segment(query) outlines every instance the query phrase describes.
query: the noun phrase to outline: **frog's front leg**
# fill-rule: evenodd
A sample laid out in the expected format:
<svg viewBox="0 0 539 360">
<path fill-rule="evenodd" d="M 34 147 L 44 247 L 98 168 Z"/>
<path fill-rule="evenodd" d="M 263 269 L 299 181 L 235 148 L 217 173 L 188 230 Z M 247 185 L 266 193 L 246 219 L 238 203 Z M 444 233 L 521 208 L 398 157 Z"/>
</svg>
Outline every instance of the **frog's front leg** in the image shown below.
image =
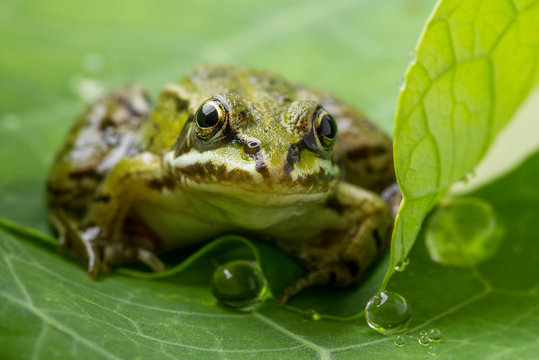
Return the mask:
<svg viewBox="0 0 539 360">
<path fill-rule="evenodd" d="M 308 271 L 307 275 L 286 288 L 278 297 L 278 302 L 285 303 L 287 299 L 306 287 L 313 285 L 329 285 L 335 287 L 344 287 L 349 286 L 360 281 L 379 254 L 388 248 L 392 223 L 390 212 L 384 201 L 377 194 L 342 181 L 338 186 L 334 195 L 328 200 L 327 206 L 348 225 L 341 229 L 333 229 L 329 227 L 321 232 L 318 236 L 309 241 L 298 243 L 292 246 L 277 243 L 284 250 L 301 261 Z"/>
<path fill-rule="evenodd" d="M 80 240 L 87 254 L 89 276 L 93 278 L 99 273 L 106 273 L 113 264 L 138 260 L 146 264 L 155 271 L 164 271 L 164 266 L 161 262 L 153 253 L 153 243 L 148 240 L 148 234 L 143 232 L 136 237 L 126 233 L 126 218 L 129 214 L 135 201 L 144 197 L 151 191 L 155 191 L 155 184 L 162 184 L 169 183 L 163 171 L 161 158 L 154 154 L 146 152 L 121 160 L 111 171 L 97 190 L 94 200 L 82 222 Z"/>
</svg>

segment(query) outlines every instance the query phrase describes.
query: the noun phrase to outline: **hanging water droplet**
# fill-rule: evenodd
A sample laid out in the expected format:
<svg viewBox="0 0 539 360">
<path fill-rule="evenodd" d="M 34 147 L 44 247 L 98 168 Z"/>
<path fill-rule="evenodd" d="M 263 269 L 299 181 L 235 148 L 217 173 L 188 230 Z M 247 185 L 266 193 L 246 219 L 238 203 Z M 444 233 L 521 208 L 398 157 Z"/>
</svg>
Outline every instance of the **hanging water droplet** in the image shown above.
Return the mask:
<svg viewBox="0 0 539 360">
<path fill-rule="evenodd" d="M 248 310 L 264 299 L 267 291 L 267 282 L 261 270 L 257 264 L 251 261 L 243 260 L 236 260 L 224 264 L 218 267 L 214 272 L 211 285 L 213 295 L 221 303 L 231 307 Z"/>
<path fill-rule="evenodd" d="M 428 346 L 430 343 L 429 339 L 427 334 L 423 334 L 425 335 L 420 335 L 418 339 L 419 344 L 423 346 Z"/>
<path fill-rule="evenodd" d="M 399 89 L 401 92 L 404 88 L 406 83 L 405 80 L 405 79 L 406 78 L 403 77 L 399 78 L 399 79 L 397 83 L 399 87 Z"/>
<path fill-rule="evenodd" d="M 404 345 L 406 341 L 405 337 L 403 336 L 398 336 L 394 339 L 394 343 L 395 345 L 400 347 Z"/>
<path fill-rule="evenodd" d="M 410 262 L 409 258 L 405 258 L 404 260 L 397 262 L 397 263 L 394 268 L 395 271 L 401 272 L 405 270 L 405 269 L 409 263 Z"/>
<path fill-rule="evenodd" d="M 321 315 L 315 310 L 313 309 L 309 309 L 305 311 L 305 315 L 308 319 L 313 320 L 319 320 L 321 319 Z"/>
<path fill-rule="evenodd" d="M 428 346 L 427 352 L 429 355 L 436 356 L 438 355 L 437 346 L 436 346 L 432 344 Z"/>
<path fill-rule="evenodd" d="M 433 328 L 428 331 L 428 337 L 431 343 L 432 342 L 439 342 L 441 339 L 442 335 L 440 330 L 436 328 Z"/>
<path fill-rule="evenodd" d="M 411 318 L 411 311 L 405 299 L 401 295 L 390 291 L 384 290 L 374 295 L 369 301 L 365 309 L 366 320 L 369 326 L 373 329 L 384 334 L 389 334 L 404 330 L 407 326 Z"/>
<path fill-rule="evenodd" d="M 490 204 L 478 198 L 455 198 L 444 200 L 429 218 L 426 228 L 425 239 L 430 256 L 432 260 L 445 265 L 451 265 L 465 267 L 473 266 L 493 255 L 498 248 L 501 242 L 503 231 Z"/>
</svg>

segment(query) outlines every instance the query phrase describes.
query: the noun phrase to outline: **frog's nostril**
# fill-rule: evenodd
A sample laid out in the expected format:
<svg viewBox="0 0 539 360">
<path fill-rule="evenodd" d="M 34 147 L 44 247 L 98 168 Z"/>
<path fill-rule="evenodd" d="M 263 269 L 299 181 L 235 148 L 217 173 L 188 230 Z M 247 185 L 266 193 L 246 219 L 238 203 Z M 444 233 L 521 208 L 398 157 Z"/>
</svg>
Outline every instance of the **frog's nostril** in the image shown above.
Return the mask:
<svg viewBox="0 0 539 360">
<path fill-rule="evenodd" d="M 260 140 L 256 139 L 250 139 L 252 140 L 248 140 L 245 144 L 245 152 L 249 154 L 253 154 L 257 153 L 260 149 Z"/>
</svg>

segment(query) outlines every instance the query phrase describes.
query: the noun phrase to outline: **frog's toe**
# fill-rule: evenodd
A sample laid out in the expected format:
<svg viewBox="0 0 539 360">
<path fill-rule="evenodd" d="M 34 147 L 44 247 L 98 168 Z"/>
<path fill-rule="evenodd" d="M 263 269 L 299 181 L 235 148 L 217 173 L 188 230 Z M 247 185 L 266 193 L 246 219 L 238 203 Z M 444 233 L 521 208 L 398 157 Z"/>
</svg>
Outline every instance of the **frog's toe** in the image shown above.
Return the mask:
<svg viewBox="0 0 539 360">
<path fill-rule="evenodd" d="M 276 298 L 277 303 L 282 304 L 286 303 L 290 298 L 298 293 L 302 290 L 308 287 L 315 285 L 321 285 L 326 284 L 328 280 L 328 276 L 327 272 L 321 271 L 312 271 L 305 276 L 297 280 L 293 283 L 284 289 Z"/>
<path fill-rule="evenodd" d="M 99 235 L 101 231 L 100 227 L 95 226 L 87 228 L 80 236 L 81 243 L 84 247 L 85 258 L 86 259 L 82 260 L 87 262 L 87 267 L 88 275 L 91 279 L 95 279 L 100 272 L 106 272 L 101 269 L 103 265 L 101 261 L 101 252 L 97 246 L 95 241 Z"/>
<path fill-rule="evenodd" d="M 148 250 L 144 248 L 138 248 L 137 251 L 137 259 L 148 266 L 149 268 L 155 272 L 161 272 L 165 270 L 165 266 L 162 262 L 153 252 Z"/>
</svg>

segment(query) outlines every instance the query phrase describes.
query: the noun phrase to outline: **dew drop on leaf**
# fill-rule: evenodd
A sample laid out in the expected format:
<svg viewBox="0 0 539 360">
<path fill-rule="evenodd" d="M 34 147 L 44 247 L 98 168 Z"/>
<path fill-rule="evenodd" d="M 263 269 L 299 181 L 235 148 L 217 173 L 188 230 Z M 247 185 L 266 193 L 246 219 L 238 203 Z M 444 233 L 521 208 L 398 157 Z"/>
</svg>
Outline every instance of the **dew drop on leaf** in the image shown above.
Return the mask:
<svg viewBox="0 0 539 360">
<path fill-rule="evenodd" d="M 218 267 L 214 272 L 211 285 L 212 293 L 219 302 L 225 305 L 236 308 L 248 310 L 249 309 L 264 299 L 267 291 L 267 282 L 259 266 L 254 261 L 240 260 L 234 260 Z"/>
<path fill-rule="evenodd" d="M 321 319 L 321 315 L 315 310 L 313 309 L 309 309 L 305 311 L 305 315 L 308 319 L 313 320 L 319 320 Z"/>
<path fill-rule="evenodd" d="M 442 335 L 440 330 L 436 328 L 433 328 L 428 331 L 428 337 L 430 342 L 439 342 L 441 339 Z"/>
<path fill-rule="evenodd" d="M 432 344 L 428 346 L 427 353 L 432 356 L 437 356 L 438 354 L 437 346 L 436 346 Z"/>
<path fill-rule="evenodd" d="M 411 311 L 405 299 L 401 295 L 391 291 L 383 290 L 372 297 L 367 304 L 365 310 L 366 319 L 369 326 L 373 329 L 383 334 L 392 334 L 404 330 L 407 326 L 411 318 Z"/>
<path fill-rule="evenodd" d="M 465 267 L 470 267 L 492 256 L 499 247 L 503 234 L 502 229 L 497 220 L 493 209 L 490 204 L 478 198 L 454 198 L 445 201 L 434 211 L 427 222 L 425 239 L 431 260 L 446 265 Z"/>
<path fill-rule="evenodd" d="M 403 346 L 405 344 L 406 340 L 404 336 L 397 336 L 394 340 L 394 344 L 399 347 Z"/>
<path fill-rule="evenodd" d="M 405 259 L 398 262 L 397 263 L 394 268 L 395 271 L 400 272 L 404 271 L 407 266 L 408 264 L 409 266 L 409 258 L 405 258 Z"/>
<path fill-rule="evenodd" d="M 422 336 L 421 333 L 418 339 L 419 344 L 423 346 L 427 346 L 431 343 L 430 342 L 429 338 L 427 334 L 423 334 Z"/>
</svg>

